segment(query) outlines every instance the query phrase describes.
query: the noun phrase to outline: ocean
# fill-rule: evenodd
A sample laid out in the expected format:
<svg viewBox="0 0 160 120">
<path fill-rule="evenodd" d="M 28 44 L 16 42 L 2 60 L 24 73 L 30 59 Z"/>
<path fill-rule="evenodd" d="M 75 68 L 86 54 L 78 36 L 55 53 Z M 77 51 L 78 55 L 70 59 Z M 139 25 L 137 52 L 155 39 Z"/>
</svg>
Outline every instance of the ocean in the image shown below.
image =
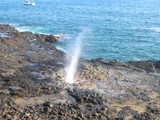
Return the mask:
<svg viewBox="0 0 160 120">
<path fill-rule="evenodd" d="M 86 31 L 85 35 L 82 40 L 81 58 L 92 59 L 97 58 L 101 58 L 105 59 L 110 60 L 116 59 L 122 61 L 154 60 L 160 60 L 160 10 L 159 8 L 160 4 L 160 0 L 84 0 L 86 1 L 80 0 L 33 0 L 36 2 L 36 6 L 25 6 L 23 0 L 0 0 L 0 23 L 5 24 L 9 24 L 16 27 L 19 31 L 30 31 L 35 33 L 56 34 L 66 34 L 68 37 L 57 43 L 53 43 L 57 48 L 62 50 L 70 54 L 73 50 L 73 46 L 75 42 L 76 36 L 82 31 Z"/>
</svg>

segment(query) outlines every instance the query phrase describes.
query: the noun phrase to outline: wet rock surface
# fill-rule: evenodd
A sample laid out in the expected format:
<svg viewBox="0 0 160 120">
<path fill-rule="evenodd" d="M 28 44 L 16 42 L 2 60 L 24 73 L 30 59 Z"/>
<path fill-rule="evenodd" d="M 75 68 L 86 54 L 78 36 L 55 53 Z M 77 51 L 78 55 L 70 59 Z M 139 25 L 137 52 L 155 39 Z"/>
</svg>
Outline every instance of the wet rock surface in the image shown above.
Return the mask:
<svg viewBox="0 0 160 120">
<path fill-rule="evenodd" d="M 48 42 L 55 42 L 59 40 L 59 38 L 55 38 L 51 35 L 34 34 L 29 32 L 18 32 L 15 28 L 8 25 L 0 25 L 0 32 L 10 37 L 0 37 L 0 120 L 47 120 L 51 119 L 56 120 L 104 120 L 123 119 L 127 120 L 131 119 L 150 120 L 158 120 L 160 117 L 160 61 L 143 61 L 122 63 L 116 60 L 112 61 L 109 61 L 101 59 L 87 60 L 81 59 L 79 62 L 78 69 L 76 73 L 76 82 L 71 85 L 64 82 L 66 67 L 68 61 L 66 61 L 67 55 L 64 53 L 58 50 Z"/>
</svg>

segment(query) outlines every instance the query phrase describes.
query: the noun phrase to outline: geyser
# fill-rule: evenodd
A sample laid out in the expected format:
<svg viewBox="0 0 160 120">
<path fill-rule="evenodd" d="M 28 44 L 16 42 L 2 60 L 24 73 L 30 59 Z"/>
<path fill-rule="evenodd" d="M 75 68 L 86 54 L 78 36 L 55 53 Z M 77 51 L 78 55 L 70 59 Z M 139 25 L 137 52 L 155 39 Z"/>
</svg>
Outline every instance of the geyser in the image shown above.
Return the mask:
<svg viewBox="0 0 160 120">
<path fill-rule="evenodd" d="M 76 38 L 75 44 L 73 48 L 74 51 L 73 51 L 70 63 L 69 64 L 66 69 L 66 76 L 65 80 L 66 82 L 71 84 L 75 82 L 74 79 L 77 66 L 81 50 L 81 40 L 83 39 L 84 35 L 85 32 L 83 30 Z"/>
</svg>

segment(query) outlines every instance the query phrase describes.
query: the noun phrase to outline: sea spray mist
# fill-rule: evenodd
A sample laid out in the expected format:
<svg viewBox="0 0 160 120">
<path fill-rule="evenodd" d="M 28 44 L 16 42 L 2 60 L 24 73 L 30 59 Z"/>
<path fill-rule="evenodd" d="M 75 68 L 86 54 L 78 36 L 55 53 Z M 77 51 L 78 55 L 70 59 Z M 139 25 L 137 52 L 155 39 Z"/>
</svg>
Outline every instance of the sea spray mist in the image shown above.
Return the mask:
<svg viewBox="0 0 160 120">
<path fill-rule="evenodd" d="M 69 64 L 66 69 L 66 82 L 71 84 L 74 83 L 74 79 L 77 66 L 77 65 L 79 58 L 81 50 L 81 40 L 83 36 L 83 33 L 80 33 L 76 39 L 76 42 L 75 43 L 73 55 L 72 54 L 71 61 L 70 60 Z"/>
<path fill-rule="evenodd" d="M 73 84 L 75 81 L 75 75 L 79 59 L 81 51 L 82 45 L 82 41 L 84 38 L 86 33 L 88 33 L 88 29 L 85 29 L 80 33 L 79 34 L 76 38 L 75 45 L 73 47 L 73 51 L 71 59 L 68 65 L 67 64 L 66 72 L 66 76 L 65 81 L 68 83 Z"/>
</svg>

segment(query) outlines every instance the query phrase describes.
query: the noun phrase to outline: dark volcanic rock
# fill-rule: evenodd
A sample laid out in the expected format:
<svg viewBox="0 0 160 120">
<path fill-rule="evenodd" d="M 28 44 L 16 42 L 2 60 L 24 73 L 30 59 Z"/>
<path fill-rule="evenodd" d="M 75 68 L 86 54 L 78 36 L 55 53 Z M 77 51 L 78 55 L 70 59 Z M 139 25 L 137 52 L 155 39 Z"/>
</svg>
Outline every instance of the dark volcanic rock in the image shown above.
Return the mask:
<svg viewBox="0 0 160 120">
<path fill-rule="evenodd" d="M 138 119 L 151 120 L 160 118 L 159 104 L 160 98 L 160 92 L 159 88 L 160 84 L 160 61 L 144 61 L 123 63 L 119 61 L 115 60 L 112 61 L 100 59 L 88 60 L 81 59 L 79 62 L 75 77 L 75 84 L 71 85 L 64 82 L 66 73 L 66 66 L 71 57 L 67 56 L 64 52 L 58 50 L 51 44 L 48 42 L 54 42 L 58 41 L 64 37 L 64 35 L 52 36 L 54 35 L 35 34 L 28 32 L 20 32 L 13 27 L 6 25 L 0 25 L 0 32 L 8 35 L 10 37 L 0 37 L 0 120 L 7 120 L 11 119 L 18 120 L 36 120 L 40 119 L 75 120 L 94 120 L 133 119 Z M 66 57 L 68 57 L 68 61 L 66 61 Z"/>
<path fill-rule="evenodd" d="M 154 72 L 158 71 L 156 72 L 160 71 L 160 61 L 152 61 L 148 60 L 150 61 L 134 61 L 128 62 L 128 63 L 133 65 L 141 69 L 145 70 L 149 72 Z"/>
<path fill-rule="evenodd" d="M 95 92 L 92 90 L 93 91 L 89 90 L 84 90 L 82 89 L 78 90 L 74 89 L 73 91 L 69 91 L 69 94 L 73 97 L 75 98 L 78 103 L 83 103 L 89 105 L 87 106 L 92 105 L 97 105 L 98 104 L 103 105 L 107 104 L 107 99 L 103 98 L 105 97 L 101 95 L 100 94 Z"/>
<path fill-rule="evenodd" d="M 0 32 L 3 33 L 16 33 L 14 34 L 18 33 L 18 29 L 17 31 L 14 27 L 9 26 L 11 25 L 6 25 L 0 24 Z"/>
<path fill-rule="evenodd" d="M 37 38 L 38 39 L 48 42 L 52 42 L 50 43 L 59 41 L 61 41 L 59 40 L 63 38 L 59 35 L 54 35 L 56 36 L 51 35 L 39 34 L 35 34 L 35 35 Z"/>
</svg>

